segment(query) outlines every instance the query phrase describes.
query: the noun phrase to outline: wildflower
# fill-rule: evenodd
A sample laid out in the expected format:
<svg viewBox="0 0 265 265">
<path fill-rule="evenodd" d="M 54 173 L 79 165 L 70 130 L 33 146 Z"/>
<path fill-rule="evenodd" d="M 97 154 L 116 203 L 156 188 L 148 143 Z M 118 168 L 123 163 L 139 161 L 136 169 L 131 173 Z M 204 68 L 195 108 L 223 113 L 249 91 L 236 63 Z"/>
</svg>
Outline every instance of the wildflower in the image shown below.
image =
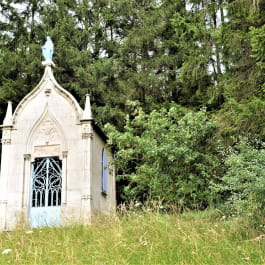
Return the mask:
<svg viewBox="0 0 265 265">
<path fill-rule="evenodd" d="M 142 241 L 141 244 L 145 246 L 149 245 L 148 244 L 147 241 Z"/>
<path fill-rule="evenodd" d="M 6 249 L 2 251 L 2 254 L 7 254 L 13 250 L 11 249 Z"/>
<path fill-rule="evenodd" d="M 136 202 L 135 205 L 135 207 L 137 207 L 141 206 L 141 203 L 140 202 Z"/>
<path fill-rule="evenodd" d="M 251 241 L 259 241 L 265 238 L 265 235 L 261 235 L 255 238 L 250 240 Z"/>
<path fill-rule="evenodd" d="M 139 239 L 141 245 L 147 246 L 148 244 L 148 242 L 142 238 Z"/>
<path fill-rule="evenodd" d="M 246 258 L 241 258 L 248 261 L 250 260 L 250 257 L 244 257 Z"/>
</svg>

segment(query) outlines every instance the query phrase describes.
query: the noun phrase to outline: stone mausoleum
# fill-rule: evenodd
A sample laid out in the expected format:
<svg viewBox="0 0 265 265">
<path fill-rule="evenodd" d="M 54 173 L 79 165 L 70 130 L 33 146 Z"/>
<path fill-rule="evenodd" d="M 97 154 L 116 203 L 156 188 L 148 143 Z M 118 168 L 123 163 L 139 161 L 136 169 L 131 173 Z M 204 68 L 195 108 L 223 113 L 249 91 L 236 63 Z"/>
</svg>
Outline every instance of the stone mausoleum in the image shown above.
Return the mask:
<svg viewBox="0 0 265 265">
<path fill-rule="evenodd" d="M 92 216 L 98 214 L 110 214 L 114 212 L 116 204 L 114 171 L 111 167 L 112 154 L 106 148 L 106 137 L 100 128 L 95 123 L 92 115 L 89 96 L 86 96 L 84 111 L 74 97 L 57 83 L 53 75 L 52 69 L 54 65 L 52 61 L 53 45 L 48 36 L 46 43 L 42 48 L 45 60 L 43 64 L 45 68 L 44 74 L 38 85 L 27 95 L 21 101 L 13 113 L 12 103 L 8 102 L 7 112 L 2 127 L 2 150 L 0 180 L 0 230 L 7 230 L 14 229 L 21 220 L 27 223 L 32 227 L 51 226 L 61 226 L 77 222 L 90 225 Z"/>
</svg>

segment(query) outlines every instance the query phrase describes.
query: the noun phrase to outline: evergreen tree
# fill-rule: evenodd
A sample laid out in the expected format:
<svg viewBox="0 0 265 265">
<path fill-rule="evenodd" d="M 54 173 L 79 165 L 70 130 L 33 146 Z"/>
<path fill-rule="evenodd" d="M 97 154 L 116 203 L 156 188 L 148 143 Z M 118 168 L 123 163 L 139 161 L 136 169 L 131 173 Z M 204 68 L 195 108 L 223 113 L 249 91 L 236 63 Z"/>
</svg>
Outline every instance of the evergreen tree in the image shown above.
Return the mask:
<svg viewBox="0 0 265 265">
<path fill-rule="evenodd" d="M 247 1 L 232 1 L 226 6 L 227 14 L 227 20 L 223 25 L 221 34 L 223 39 L 223 58 L 226 69 L 223 81 L 225 102 L 217 117 L 221 120 L 221 132 L 225 138 L 230 135 L 247 135 L 251 136 L 256 135 L 263 139 L 265 135 L 263 114 L 265 109 L 264 98 L 264 94 L 262 88 L 265 80 L 263 71 L 259 64 L 261 58 L 260 47 L 258 47 L 256 41 L 259 34 L 259 30 L 264 23 L 265 6 L 262 2 L 258 3 Z"/>
<path fill-rule="evenodd" d="M 19 102 L 24 95 L 29 92 L 33 84 L 36 85 L 40 78 L 40 66 L 39 62 L 41 57 L 40 42 L 38 35 L 41 31 L 41 26 L 39 22 L 36 22 L 41 8 L 42 1 L 2 1 L 0 4 L 1 14 L 0 33 L 0 49 L 1 53 L 0 60 L 0 100 L 1 114 L 4 115 L 6 107 L 7 100 L 12 100 L 15 104 Z"/>
</svg>

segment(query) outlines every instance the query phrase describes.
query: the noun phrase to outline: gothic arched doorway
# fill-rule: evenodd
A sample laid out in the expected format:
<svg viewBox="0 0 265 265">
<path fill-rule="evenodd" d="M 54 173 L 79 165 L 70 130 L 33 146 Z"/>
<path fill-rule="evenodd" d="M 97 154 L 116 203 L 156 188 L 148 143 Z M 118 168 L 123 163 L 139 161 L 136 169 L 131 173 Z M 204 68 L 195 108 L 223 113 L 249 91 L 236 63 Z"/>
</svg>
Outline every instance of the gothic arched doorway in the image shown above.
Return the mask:
<svg viewBox="0 0 265 265">
<path fill-rule="evenodd" d="M 32 165 L 31 180 L 30 204 L 29 215 L 30 227 L 52 226 L 60 226 L 60 213 L 62 193 L 62 164 L 61 160 L 57 157 L 46 157 L 44 158 L 36 158 Z"/>
</svg>

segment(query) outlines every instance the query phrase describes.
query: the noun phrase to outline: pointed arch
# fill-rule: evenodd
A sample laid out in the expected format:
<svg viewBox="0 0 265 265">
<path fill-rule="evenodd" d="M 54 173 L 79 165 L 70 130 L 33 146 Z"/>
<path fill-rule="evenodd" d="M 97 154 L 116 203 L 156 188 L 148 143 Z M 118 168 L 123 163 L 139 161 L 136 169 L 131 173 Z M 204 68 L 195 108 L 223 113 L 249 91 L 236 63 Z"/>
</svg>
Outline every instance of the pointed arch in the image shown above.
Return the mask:
<svg viewBox="0 0 265 265">
<path fill-rule="evenodd" d="M 39 152 L 41 151 L 41 146 L 44 151 L 44 145 L 46 152 L 53 152 L 57 152 L 60 157 L 62 156 L 62 152 L 68 150 L 67 143 L 63 128 L 60 124 L 56 119 L 50 110 L 47 103 L 42 114 L 36 122 L 32 128 L 32 129 L 28 134 L 26 145 L 26 153 L 31 153 L 33 160 L 36 156 L 40 156 Z M 51 151 L 52 149 L 53 147 L 53 151 Z"/>
<path fill-rule="evenodd" d="M 16 123 L 21 112 L 31 100 L 39 94 L 42 90 L 49 89 L 53 89 L 64 98 L 65 98 L 72 107 L 74 110 L 76 116 L 76 120 L 79 121 L 81 116 L 82 116 L 83 111 L 76 99 L 65 89 L 59 85 L 54 76 L 52 70 L 51 66 L 47 65 L 45 68 L 44 74 L 43 74 L 42 78 L 36 87 L 22 99 L 16 108 L 13 115 L 13 124 L 17 124 Z"/>
</svg>

